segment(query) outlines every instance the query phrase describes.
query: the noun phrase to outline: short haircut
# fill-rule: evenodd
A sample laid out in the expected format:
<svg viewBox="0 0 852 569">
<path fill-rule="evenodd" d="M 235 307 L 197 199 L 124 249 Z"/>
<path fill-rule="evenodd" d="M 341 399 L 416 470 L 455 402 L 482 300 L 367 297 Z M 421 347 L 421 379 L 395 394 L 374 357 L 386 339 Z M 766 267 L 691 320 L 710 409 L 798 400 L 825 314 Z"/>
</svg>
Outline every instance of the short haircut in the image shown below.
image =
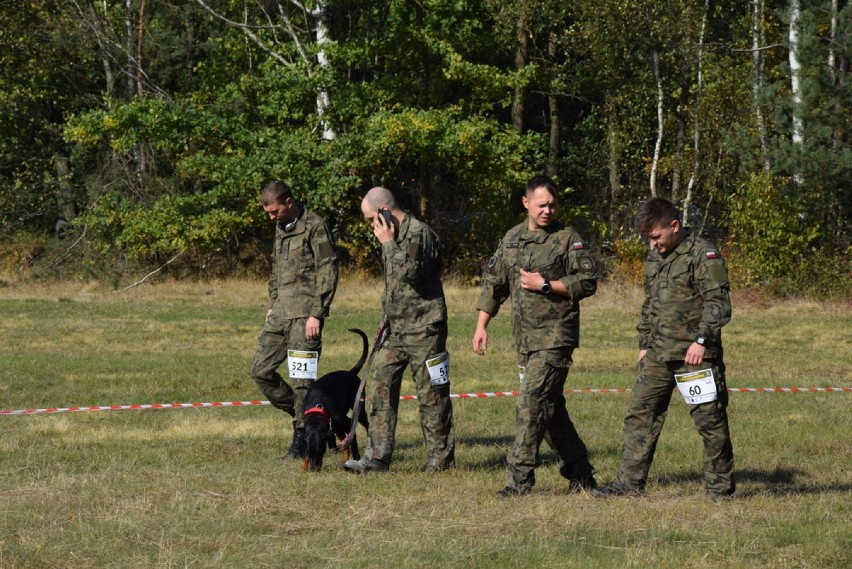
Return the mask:
<svg viewBox="0 0 852 569">
<path fill-rule="evenodd" d="M 400 209 L 397 201 L 393 193 L 389 190 L 381 186 L 376 186 L 367 192 L 363 200 L 366 203 L 371 207 L 377 210 L 383 207 L 386 207 L 394 211 Z"/>
<path fill-rule="evenodd" d="M 558 198 L 558 194 L 556 186 L 552 179 L 548 176 L 544 175 L 537 175 L 530 179 L 526 184 L 525 195 L 528 196 L 534 192 L 537 189 L 541 187 L 546 189 L 554 198 Z"/>
<path fill-rule="evenodd" d="M 267 184 L 264 188 L 261 195 L 261 201 L 263 206 L 267 206 L 273 204 L 282 204 L 289 198 L 293 197 L 292 191 L 288 185 L 280 181 L 274 181 Z"/>
<path fill-rule="evenodd" d="M 677 209 L 672 202 L 664 198 L 654 197 L 641 204 L 634 219 L 634 225 L 637 231 L 641 234 L 646 234 L 659 225 L 666 225 L 675 220 L 680 221 L 680 215 Z"/>
</svg>

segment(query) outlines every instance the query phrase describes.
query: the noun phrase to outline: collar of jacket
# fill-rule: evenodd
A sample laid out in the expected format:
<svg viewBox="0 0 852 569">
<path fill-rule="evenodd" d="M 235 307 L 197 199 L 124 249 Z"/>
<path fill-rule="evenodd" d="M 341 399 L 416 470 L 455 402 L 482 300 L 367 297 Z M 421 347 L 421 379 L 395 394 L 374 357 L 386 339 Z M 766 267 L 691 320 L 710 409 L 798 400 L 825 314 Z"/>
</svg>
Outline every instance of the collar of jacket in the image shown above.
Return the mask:
<svg viewBox="0 0 852 569">
<path fill-rule="evenodd" d="M 395 240 L 398 243 L 402 242 L 407 235 L 410 227 L 411 215 L 406 212 L 405 218 L 400 222 L 399 226 Z"/>
<path fill-rule="evenodd" d="M 308 210 L 307 208 L 300 204 L 301 208 L 301 213 L 295 226 L 291 231 L 285 231 L 283 227 L 279 224 L 278 229 L 282 232 L 285 237 L 291 237 L 305 232 L 307 228 Z"/>
<path fill-rule="evenodd" d="M 685 230 L 686 234 L 682 241 L 678 245 L 675 249 L 665 256 L 661 255 L 656 249 L 654 250 L 660 261 L 661 266 L 665 265 L 680 257 L 681 256 L 686 254 L 690 251 L 694 244 L 694 237 L 687 227 Z"/>
<path fill-rule="evenodd" d="M 533 230 L 529 229 L 526 222 L 522 225 L 523 229 L 519 237 L 522 240 L 539 244 L 545 242 L 549 236 L 561 230 L 565 227 L 562 223 L 557 220 L 553 220 L 547 227 L 541 229 Z"/>
</svg>

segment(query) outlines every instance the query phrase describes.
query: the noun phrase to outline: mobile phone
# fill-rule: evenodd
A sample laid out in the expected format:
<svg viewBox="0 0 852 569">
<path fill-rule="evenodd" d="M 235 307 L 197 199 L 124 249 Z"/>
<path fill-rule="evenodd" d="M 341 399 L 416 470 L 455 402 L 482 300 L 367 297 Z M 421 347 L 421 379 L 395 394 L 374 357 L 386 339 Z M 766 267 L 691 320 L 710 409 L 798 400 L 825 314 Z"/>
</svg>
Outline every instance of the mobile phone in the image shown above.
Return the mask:
<svg viewBox="0 0 852 569">
<path fill-rule="evenodd" d="M 384 219 L 385 223 L 389 226 L 393 225 L 392 224 L 392 216 L 389 210 L 385 209 L 381 209 L 377 211 Z"/>
</svg>

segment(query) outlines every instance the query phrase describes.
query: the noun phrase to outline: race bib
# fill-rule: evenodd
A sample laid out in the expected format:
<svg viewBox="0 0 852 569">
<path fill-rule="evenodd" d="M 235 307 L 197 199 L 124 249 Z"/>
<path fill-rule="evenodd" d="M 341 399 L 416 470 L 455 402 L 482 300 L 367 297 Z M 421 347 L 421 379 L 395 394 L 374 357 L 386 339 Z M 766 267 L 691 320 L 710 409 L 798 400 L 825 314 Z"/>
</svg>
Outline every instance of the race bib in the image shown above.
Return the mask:
<svg viewBox="0 0 852 569">
<path fill-rule="evenodd" d="M 523 383 L 524 379 L 525 371 L 525 366 L 519 364 L 517 367 L 519 379 L 519 383 Z"/>
<path fill-rule="evenodd" d="M 717 390 L 711 368 L 697 371 L 683 373 L 674 375 L 678 388 L 687 404 L 697 404 L 711 402 L 717 399 Z"/>
<path fill-rule="evenodd" d="M 318 351 L 306 351 L 288 350 L 288 365 L 289 377 L 295 379 L 307 379 L 314 380 L 317 378 L 318 358 Z"/>
<path fill-rule="evenodd" d="M 426 360 L 426 365 L 430 376 L 431 384 L 434 386 L 438 386 L 446 384 L 450 382 L 449 371 L 450 359 L 448 351 L 436 356 L 436 357 Z"/>
</svg>

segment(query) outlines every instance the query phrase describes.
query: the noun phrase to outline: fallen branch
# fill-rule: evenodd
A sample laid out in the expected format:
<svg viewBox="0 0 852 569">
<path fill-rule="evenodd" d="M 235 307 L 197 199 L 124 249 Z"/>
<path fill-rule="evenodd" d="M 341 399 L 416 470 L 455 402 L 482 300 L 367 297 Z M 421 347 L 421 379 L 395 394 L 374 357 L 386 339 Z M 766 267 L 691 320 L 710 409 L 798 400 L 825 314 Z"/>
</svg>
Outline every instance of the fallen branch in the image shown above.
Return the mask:
<svg viewBox="0 0 852 569">
<path fill-rule="evenodd" d="M 142 284 L 149 278 L 160 271 L 173 262 L 186 252 L 186 249 L 184 249 L 166 262 L 161 266 L 155 270 L 149 273 L 144 277 L 138 281 L 122 289 L 112 292 L 122 292 Z"/>
</svg>

